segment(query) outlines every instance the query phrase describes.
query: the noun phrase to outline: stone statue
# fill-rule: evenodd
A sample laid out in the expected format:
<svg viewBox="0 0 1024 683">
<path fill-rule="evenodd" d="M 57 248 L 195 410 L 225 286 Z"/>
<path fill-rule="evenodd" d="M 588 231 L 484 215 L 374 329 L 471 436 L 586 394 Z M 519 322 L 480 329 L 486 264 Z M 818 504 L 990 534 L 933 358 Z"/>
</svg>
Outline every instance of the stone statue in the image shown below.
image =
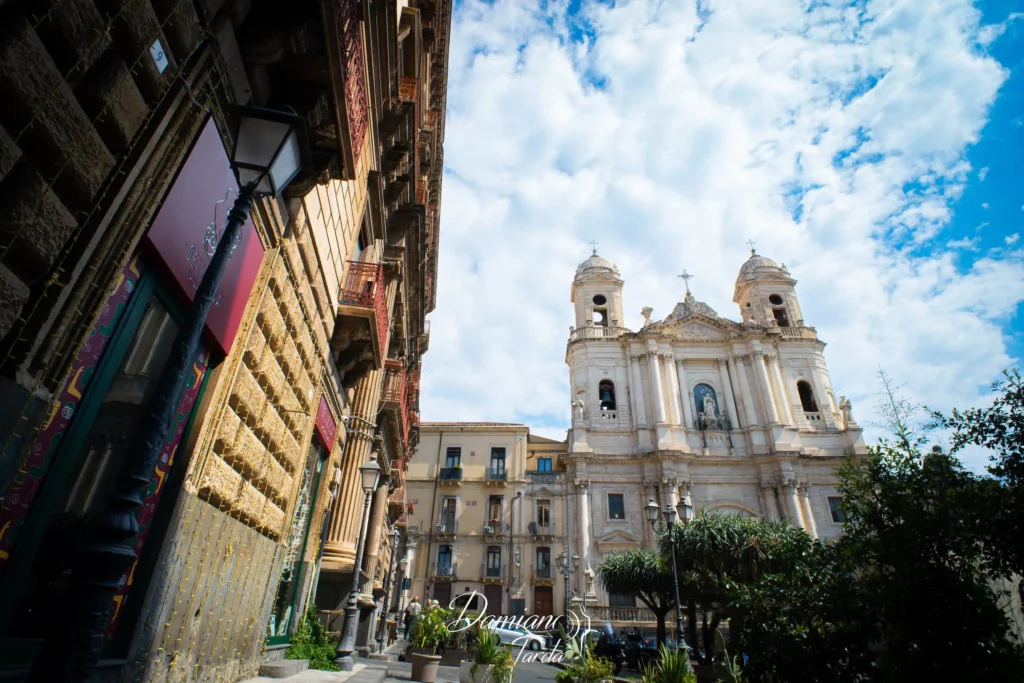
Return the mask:
<svg viewBox="0 0 1024 683">
<path fill-rule="evenodd" d="M 574 417 L 575 421 L 583 421 L 584 417 L 584 410 L 585 404 L 582 398 L 576 398 L 578 399 L 571 404 L 574 409 Z"/>
<path fill-rule="evenodd" d="M 703 401 L 702 415 L 710 419 L 716 418 L 716 406 L 714 400 L 710 394 L 705 394 Z"/>
<path fill-rule="evenodd" d="M 843 417 L 844 424 L 856 423 L 852 415 L 852 403 L 844 396 L 840 396 L 839 408 Z"/>
<path fill-rule="evenodd" d="M 645 318 L 642 326 L 645 327 L 653 323 L 650 319 L 650 317 L 653 311 L 653 307 L 647 306 L 641 309 L 641 315 Z"/>
</svg>

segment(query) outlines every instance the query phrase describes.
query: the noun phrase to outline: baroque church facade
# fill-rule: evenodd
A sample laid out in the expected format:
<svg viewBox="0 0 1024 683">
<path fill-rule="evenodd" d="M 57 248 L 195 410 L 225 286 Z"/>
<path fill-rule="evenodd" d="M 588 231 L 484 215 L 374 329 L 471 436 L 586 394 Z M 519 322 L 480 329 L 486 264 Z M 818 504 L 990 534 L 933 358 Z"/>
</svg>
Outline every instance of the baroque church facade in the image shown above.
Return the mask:
<svg viewBox="0 0 1024 683">
<path fill-rule="evenodd" d="M 576 315 L 567 346 L 572 412 L 565 464 L 576 551 L 580 557 L 579 589 L 591 604 L 614 607 L 616 596 L 607 596 L 593 578 L 594 567 L 608 554 L 637 547 L 650 547 L 656 540 L 642 508 L 650 500 L 675 507 L 685 499 L 695 514 L 712 511 L 743 516 L 783 518 L 823 540 L 838 535 L 843 527 L 835 471 L 846 457 L 866 453 L 862 430 L 853 418 L 850 403 L 833 389 L 817 331 L 804 321 L 791 272 L 753 250 L 736 279 L 733 300 L 739 307 L 741 322 L 723 318 L 689 292 L 661 322 L 651 319 L 652 308 L 643 308 L 643 328 L 635 332 L 623 327 L 622 294 L 624 284 L 616 265 L 594 253 L 577 268 L 570 295 Z"/>
</svg>

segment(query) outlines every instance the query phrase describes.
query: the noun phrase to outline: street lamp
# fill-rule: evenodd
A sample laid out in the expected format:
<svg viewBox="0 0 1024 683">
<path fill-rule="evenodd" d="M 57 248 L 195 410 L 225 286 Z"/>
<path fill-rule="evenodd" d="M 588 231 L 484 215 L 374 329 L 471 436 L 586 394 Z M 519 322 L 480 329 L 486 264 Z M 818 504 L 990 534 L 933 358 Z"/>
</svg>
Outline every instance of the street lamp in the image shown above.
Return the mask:
<svg viewBox="0 0 1024 683">
<path fill-rule="evenodd" d="M 668 539 L 672 563 L 672 575 L 675 601 L 677 650 L 681 650 L 685 645 L 682 622 L 682 608 L 679 593 L 679 584 L 675 550 L 675 541 L 673 532 L 678 516 L 677 509 L 667 505 L 662 511 L 654 500 L 650 499 L 648 504 L 644 508 L 647 518 L 656 534 Z M 683 524 L 689 520 L 689 511 L 693 509 L 685 499 L 680 506 L 683 510 Z M 659 531 L 658 524 L 659 511 L 664 518 L 664 531 Z"/>
<path fill-rule="evenodd" d="M 140 530 L 137 517 L 167 436 L 199 347 L 200 339 L 231 256 L 237 244 L 255 196 L 278 194 L 309 164 L 302 123 L 298 115 L 257 108 L 237 109 L 237 134 L 231 163 L 240 187 L 222 233 L 154 387 L 152 395 L 115 480 L 115 485 L 88 535 L 91 540 L 76 557 L 65 605 L 71 605 L 64 626 L 48 640 L 33 675 L 40 681 L 87 681 L 90 667 L 98 662 L 116 593 L 136 559 L 135 540 Z"/>
<path fill-rule="evenodd" d="M 569 628 L 570 584 L 570 577 L 576 573 L 578 569 L 580 560 L 579 555 L 574 553 L 570 560 L 564 547 L 556 558 L 556 569 L 562 574 L 564 582 L 564 608 L 565 628 L 567 633 Z"/>
<path fill-rule="evenodd" d="M 391 531 L 388 535 L 389 539 L 390 555 L 388 568 L 384 584 L 385 590 L 383 598 L 377 637 L 378 645 L 378 652 L 383 652 L 385 648 L 387 614 L 391 600 L 392 587 L 395 577 L 393 573 L 396 562 L 395 562 L 400 534 L 397 527 L 393 527 Z"/>
<path fill-rule="evenodd" d="M 352 581 L 345 609 L 345 616 L 342 633 L 336 651 L 336 662 L 342 671 L 352 671 L 355 662 L 353 658 L 355 631 L 358 612 L 357 602 L 361 575 L 361 566 L 364 553 L 364 546 L 370 508 L 371 497 L 376 489 L 380 478 L 380 467 L 376 460 L 376 453 L 372 453 L 370 460 L 360 467 L 361 484 L 364 494 L 364 507 L 353 568 Z"/>
</svg>

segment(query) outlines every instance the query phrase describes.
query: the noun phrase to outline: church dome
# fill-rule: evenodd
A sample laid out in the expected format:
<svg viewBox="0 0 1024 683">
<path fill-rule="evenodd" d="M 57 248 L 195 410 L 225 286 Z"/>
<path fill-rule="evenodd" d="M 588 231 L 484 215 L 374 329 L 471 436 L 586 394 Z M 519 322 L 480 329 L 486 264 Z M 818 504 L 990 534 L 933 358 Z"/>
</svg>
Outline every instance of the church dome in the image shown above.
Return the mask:
<svg viewBox="0 0 1024 683">
<path fill-rule="evenodd" d="M 781 267 L 771 259 L 751 251 L 751 255 L 748 259 L 741 267 L 737 278 L 737 282 L 748 280 L 754 280 L 767 275 L 780 275 L 788 276 L 788 270 L 783 266 Z"/>
<path fill-rule="evenodd" d="M 597 254 L 596 249 L 592 255 L 579 265 L 576 272 L 576 276 L 578 277 L 586 273 L 597 272 L 608 272 L 618 276 L 619 272 L 616 266 L 611 262 Z"/>
</svg>

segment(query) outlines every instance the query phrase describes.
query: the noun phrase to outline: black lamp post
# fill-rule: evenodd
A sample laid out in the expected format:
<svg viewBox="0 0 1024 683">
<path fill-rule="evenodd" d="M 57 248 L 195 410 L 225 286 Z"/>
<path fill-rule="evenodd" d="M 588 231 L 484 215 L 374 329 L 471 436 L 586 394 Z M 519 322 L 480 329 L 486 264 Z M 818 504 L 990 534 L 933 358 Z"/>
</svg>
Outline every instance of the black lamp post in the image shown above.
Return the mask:
<svg viewBox="0 0 1024 683">
<path fill-rule="evenodd" d="M 570 577 L 576 573 L 578 569 L 580 560 L 579 555 L 574 553 L 571 558 L 567 555 L 567 551 L 563 548 L 556 558 L 556 569 L 562 574 L 564 583 L 564 607 L 565 629 L 567 634 L 570 627 L 569 609 L 570 611 Z"/>
<path fill-rule="evenodd" d="M 352 581 L 345 609 L 345 616 L 342 633 L 336 651 L 336 662 L 343 671 L 351 671 L 355 663 L 353 657 L 355 633 L 358 610 L 358 600 L 359 584 L 371 498 L 377 487 L 380 477 L 380 468 L 374 456 L 360 468 L 361 483 L 364 494 L 364 507 L 353 568 Z"/>
<path fill-rule="evenodd" d="M 255 196 L 278 194 L 303 168 L 308 155 L 300 117 L 294 114 L 254 108 L 238 109 L 238 126 L 232 163 L 240 188 L 212 257 L 177 334 L 140 423 L 102 512 L 91 525 L 87 542 L 77 556 L 65 601 L 68 608 L 64 624 L 46 643 L 29 680 L 55 683 L 88 680 L 90 668 L 98 662 L 114 603 L 114 596 L 137 558 L 134 546 L 139 530 L 137 516 L 170 430 L 170 425 L 199 348 L 200 338 Z"/>
<path fill-rule="evenodd" d="M 672 573 L 675 602 L 677 649 L 682 649 L 685 645 L 682 622 L 682 608 L 679 591 L 679 584 L 675 550 L 675 542 L 673 530 L 679 515 L 676 509 L 668 505 L 662 511 L 654 500 L 650 499 L 648 504 L 644 508 L 648 519 L 655 533 L 661 536 L 667 536 L 668 540 L 672 563 Z M 685 499 L 679 504 L 684 524 L 689 521 L 692 505 Z M 664 516 L 664 530 L 660 532 L 657 525 L 659 512 Z"/>
</svg>

